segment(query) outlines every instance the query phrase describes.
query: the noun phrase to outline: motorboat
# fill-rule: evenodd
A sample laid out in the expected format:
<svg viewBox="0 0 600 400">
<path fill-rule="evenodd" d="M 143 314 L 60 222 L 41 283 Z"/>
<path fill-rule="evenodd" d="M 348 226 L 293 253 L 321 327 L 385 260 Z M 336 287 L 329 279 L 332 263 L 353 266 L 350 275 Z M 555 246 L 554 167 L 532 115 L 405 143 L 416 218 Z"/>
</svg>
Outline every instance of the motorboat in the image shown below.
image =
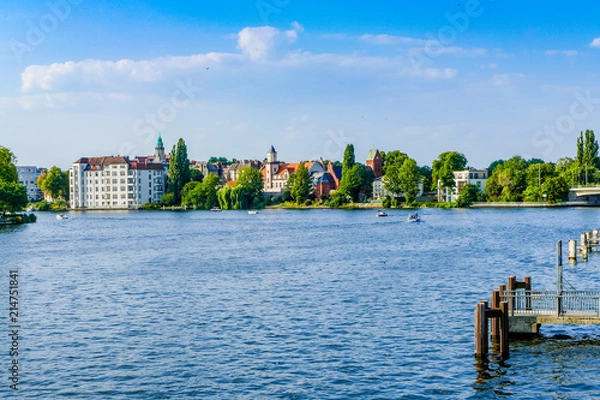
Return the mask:
<svg viewBox="0 0 600 400">
<path fill-rule="evenodd" d="M 377 210 L 376 216 L 379 217 L 385 217 L 389 215 L 384 211 L 380 210 L 378 212 Z"/>
<path fill-rule="evenodd" d="M 418 213 L 413 213 L 411 214 L 410 214 L 407 220 L 407 222 L 421 222 L 421 219 Z"/>
<path fill-rule="evenodd" d="M 253 215 L 255 215 L 259 213 L 258 210 L 248 210 L 248 214 Z"/>
<path fill-rule="evenodd" d="M 56 217 L 57 220 L 61 220 L 68 219 L 68 216 L 64 214 L 57 214 Z"/>
<path fill-rule="evenodd" d="M 220 208 L 216 207 L 212 208 L 209 210 L 212 212 L 221 212 L 222 210 Z"/>
</svg>

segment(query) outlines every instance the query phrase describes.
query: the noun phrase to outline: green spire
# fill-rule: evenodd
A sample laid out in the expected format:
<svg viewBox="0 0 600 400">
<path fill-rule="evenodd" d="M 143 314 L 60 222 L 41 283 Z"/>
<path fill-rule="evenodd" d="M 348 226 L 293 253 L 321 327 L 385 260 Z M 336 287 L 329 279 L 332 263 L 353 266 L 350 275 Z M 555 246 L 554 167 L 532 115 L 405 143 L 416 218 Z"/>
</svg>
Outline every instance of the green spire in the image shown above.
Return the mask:
<svg viewBox="0 0 600 400">
<path fill-rule="evenodd" d="M 163 145 L 163 144 L 161 135 L 159 134 L 156 147 L 159 148 L 165 147 Z"/>
</svg>

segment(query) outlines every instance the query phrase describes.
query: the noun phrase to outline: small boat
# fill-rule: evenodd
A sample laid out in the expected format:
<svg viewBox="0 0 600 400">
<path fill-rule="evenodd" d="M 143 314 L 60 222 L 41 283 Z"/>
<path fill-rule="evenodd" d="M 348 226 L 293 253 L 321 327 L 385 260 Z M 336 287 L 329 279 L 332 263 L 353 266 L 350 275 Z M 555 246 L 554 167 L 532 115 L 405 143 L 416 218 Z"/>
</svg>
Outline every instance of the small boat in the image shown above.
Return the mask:
<svg viewBox="0 0 600 400">
<path fill-rule="evenodd" d="M 389 215 L 385 212 L 381 210 L 379 210 L 378 212 L 377 210 L 376 216 L 379 217 L 385 217 Z"/>
<path fill-rule="evenodd" d="M 248 210 L 248 214 L 253 215 L 255 215 L 259 213 L 258 210 Z"/>
<path fill-rule="evenodd" d="M 63 214 L 57 214 L 56 217 L 57 221 L 58 220 L 68 219 L 68 216 Z"/>
<path fill-rule="evenodd" d="M 222 210 L 220 208 L 216 207 L 212 208 L 209 210 L 212 212 L 221 212 Z"/>
<path fill-rule="evenodd" d="M 410 214 L 407 220 L 407 222 L 421 222 L 421 221 L 420 217 L 418 213 L 412 213 L 414 214 Z"/>
</svg>

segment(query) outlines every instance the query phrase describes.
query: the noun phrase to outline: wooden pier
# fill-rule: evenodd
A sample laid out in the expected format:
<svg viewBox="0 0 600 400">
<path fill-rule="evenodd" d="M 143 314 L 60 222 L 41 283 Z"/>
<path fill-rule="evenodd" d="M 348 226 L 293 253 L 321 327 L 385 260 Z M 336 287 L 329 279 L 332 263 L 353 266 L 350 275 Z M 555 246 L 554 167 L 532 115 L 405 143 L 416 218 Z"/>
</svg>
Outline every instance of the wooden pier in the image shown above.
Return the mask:
<svg viewBox="0 0 600 400">
<path fill-rule="evenodd" d="M 555 291 L 533 291 L 531 287 L 531 277 L 525 277 L 523 281 L 517 281 L 515 276 L 509 277 L 506 285 L 500 285 L 499 289 L 492 292 L 489 308 L 487 301 L 482 301 L 477 304 L 475 311 L 475 356 L 479 358 L 487 357 L 490 334 L 488 330 L 488 319 L 491 319 L 491 339 L 499 341 L 501 356 L 507 358 L 509 354 L 509 338 L 514 337 L 526 337 L 538 335 L 541 324 L 600 324 L 600 291 L 563 291 L 562 266 L 562 241 L 557 243 L 557 286 Z M 593 240 L 600 240 L 597 231 Z"/>
</svg>

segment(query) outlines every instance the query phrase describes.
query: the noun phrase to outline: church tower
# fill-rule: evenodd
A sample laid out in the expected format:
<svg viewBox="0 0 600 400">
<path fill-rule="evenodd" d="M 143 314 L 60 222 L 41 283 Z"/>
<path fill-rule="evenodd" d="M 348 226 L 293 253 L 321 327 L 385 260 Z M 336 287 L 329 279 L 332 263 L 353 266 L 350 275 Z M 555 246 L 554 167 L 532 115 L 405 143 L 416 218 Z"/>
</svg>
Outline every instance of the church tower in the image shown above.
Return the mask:
<svg viewBox="0 0 600 400">
<path fill-rule="evenodd" d="M 279 164 L 277 160 L 277 152 L 272 145 L 270 149 L 267 153 L 267 158 L 265 166 L 265 171 L 266 179 L 264 185 L 265 192 L 273 188 L 273 177 L 279 169 Z"/>
<path fill-rule="evenodd" d="M 154 162 L 157 163 L 162 163 L 166 162 L 165 151 L 162 140 L 162 138 L 159 133 L 157 143 L 155 149 Z"/>
</svg>

